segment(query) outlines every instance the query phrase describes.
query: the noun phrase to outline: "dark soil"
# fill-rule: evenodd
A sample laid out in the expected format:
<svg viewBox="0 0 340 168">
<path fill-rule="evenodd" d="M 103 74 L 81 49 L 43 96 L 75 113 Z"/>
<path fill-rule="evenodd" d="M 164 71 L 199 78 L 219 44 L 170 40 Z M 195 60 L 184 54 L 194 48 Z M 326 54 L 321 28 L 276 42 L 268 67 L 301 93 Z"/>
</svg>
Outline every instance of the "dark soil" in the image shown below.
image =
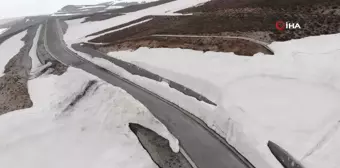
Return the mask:
<svg viewBox="0 0 340 168">
<path fill-rule="evenodd" d="M 153 131 L 138 124 L 130 123 L 129 126 L 130 130 L 136 135 L 139 141 L 143 147 L 149 154 L 153 161 L 161 168 L 192 168 L 192 167 L 181 152 L 176 153 L 172 151 L 172 150 L 169 145 L 169 141 L 166 139 L 162 137 Z"/>
<path fill-rule="evenodd" d="M 0 115 L 13 111 L 21 109 L 29 108 L 33 106 L 33 104 L 31 100 L 28 92 L 27 83 L 27 79 L 22 78 L 20 75 L 8 75 L 6 74 L 0 78 Z"/>
<path fill-rule="evenodd" d="M 184 13 L 207 14 L 221 16 L 230 16 L 240 20 L 238 21 L 234 19 L 226 21 L 234 26 L 235 26 L 236 31 L 244 32 L 265 31 L 270 31 L 271 41 L 283 41 L 311 36 L 327 34 L 332 34 L 340 32 L 340 0 L 283 0 L 285 1 L 277 0 L 212 0 L 200 6 L 187 9 L 178 12 Z M 296 22 L 301 25 L 302 29 L 294 30 L 287 30 L 283 32 L 277 31 L 275 28 L 275 22 L 279 20 Z M 248 26 L 240 26 L 240 23 Z"/>
<path fill-rule="evenodd" d="M 236 54 L 251 56 L 259 52 L 267 54 L 273 54 L 261 45 L 246 40 L 234 39 L 206 38 L 182 38 L 168 37 L 164 38 L 158 37 L 149 37 L 154 34 L 170 34 L 189 35 L 193 34 L 198 35 L 218 35 L 223 32 L 230 32 L 237 31 L 237 27 L 242 27 L 242 29 L 246 29 L 250 27 L 242 23 L 242 21 L 235 17 L 221 17 L 206 15 L 198 15 L 196 16 L 154 16 L 152 20 L 140 25 L 131 27 L 96 38 L 90 41 L 97 43 L 111 43 L 107 45 L 100 46 L 101 51 L 116 50 L 125 50 L 130 49 L 134 50 L 140 47 L 144 47 L 157 48 L 161 47 L 170 48 L 182 48 L 206 51 L 233 52 Z M 152 16 L 145 17 L 132 22 L 102 31 L 103 32 L 119 28 L 150 18 Z M 258 25 L 263 22 L 262 18 L 258 18 Z M 232 25 L 227 24 L 232 21 L 237 23 Z M 268 27 L 262 27 L 263 31 L 267 31 Z M 203 22 L 200 24 L 194 24 L 197 22 Z M 271 26 L 269 29 L 273 29 Z"/>
<path fill-rule="evenodd" d="M 281 163 L 284 168 L 304 168 L 304 166 L 296 159 L 285 150 L 273 142 L 271 141 L 270 140 L 267 144 L 268 147 L 277 160 Z"/>
<path fill-rule="evenodd" d="M 226 41 L 216 40 L 220 42 L 217 46 L 212 39 L 210 43 L 202 43 L 203 39 L 154 38 L 149 36 L 156 34 L 199 35 L 207 35 L 238 36 L 247 37 L 266 42 L 280 41 L 284 41 L 318 35 L 340 33 L 340 0 L 289 0 L 285 1 L 273 0 L 212 0 L 200 6 L 178 11 L 184 13 L 193 13 L 193 15 L 185 16 L 148 16 L 122 25 L 116 26 L 90 35 L 88 36 L 96 35 L 133 24 L 149 18 L 153 18 L 151 21 L 98 37 L 89 41 L 95 43 L 109 43 L 109 45 L 99 46 L 103 50 L 113 49 L 116 50 L 135 49 L 139 47 L 175 47 L 186 48 L 205 51 L 207 50 L 227 52 L 234 52 L 238 54 L 252 55 L 258 52 L 266 52 L 257 45 L 245 40 L 228 40 Z M 299 23 L 302 28 L 300 29 L 280 31 L 276 29 L 275 24 L 279 20 L 287 21 Z"/>
<path fill-rule="evenodd" d="M 270 32 L 271 41 L 284 41 L 292 39 L 302 38 L 307 36 L 338 33 L 340 28 L 340 16 L 330 15 L 326 17 L 321 14 L 313 14 L 308 15 L 302 14 L 298 15 L 286 14 L 267 15 L 265 18 L 262 14 L 243 13 L 236 13 L 227 15 L 204 14 L 189 16 L 154 16 L 152 20 L 148 22 L 119 31 L 108 34 L 104 36 L 93 39 L 91 42 L 102 43 L 111 43 L 117 41 L 140 37 L 148 36 L 154 34 L 184 34 L 207 35 L 218 35 L 225 32 L 242 32 L 246 33 L 251 32 Z M 276 30 L 275 23 L 279 20 L 291 20 L 300 24 L 303 29 L 287 30 L 283 32 Z M 97 34 L 121 27 L 127 26 L 126 25 L 119 26 L 96 33 Z"/>
<path fill-rule="evenodd" d="M 194 13 L 201 12 L 206 13 L 206 12 L 227 11 L 230 9 L 254 9 L 258 8 L 264 10 L 262 11 L 270 12 L 295 13 L 303 13 L 307 14 L 316 13 L 320 13 L 318 14 L 324 13 L 320 10 L 333 10 L 340 9 L 340 0 L 211 0 L 203 5 L 182 10 L 177 12 L 184 13 Z"/>
<path fill-rule="evenodd" d="M 259 44 L 251 42 L 247 40 L 239 39 L 217 38 L 191 38 L 169 37 L 144 37 L 146 38 L 132 39 L 134 40 L 119 41 L 113 44 L 105 45 L 97 48 L 102 52 L 107 53 L 111 51 L 128 50 L 133 49 L 131 50 L 135 50 L 140 47 L 144 47 L 146 46 L 150 48 L 178 48 L 187 49 L 189 48 L 195 50 L 207 52 L 207 51 L 226 52 L 233 52 L 238 55 L 251 56 L 259 52 L 266 54 L 274 54 L 266 48 Z"/>
</svg>

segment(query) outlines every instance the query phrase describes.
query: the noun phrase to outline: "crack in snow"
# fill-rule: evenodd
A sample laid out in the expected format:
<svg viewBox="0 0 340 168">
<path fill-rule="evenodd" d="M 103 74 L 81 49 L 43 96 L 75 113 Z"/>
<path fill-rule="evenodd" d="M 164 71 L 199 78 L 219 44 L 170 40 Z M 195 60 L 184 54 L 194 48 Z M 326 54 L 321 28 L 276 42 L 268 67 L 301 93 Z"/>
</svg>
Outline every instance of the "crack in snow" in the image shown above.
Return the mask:
<svg viewBox="0 0 340 168">
<path fill-rule="evenodd" d="M 81 92 L 79 92 L 76 96 L 67 106 L 63 111 L 62 113 L 64 113 L 72 108 L 85 96 L 86 96 L 93 86 L 97 84 L 99 82 L 95 80 L 90 80 L 86 85 Z"/>
<path fill-rule="evenodd" d="M 340 119 L 327 133 L 323 136 L 322 137 L 318 143 L 316 143 L 316 145 L 305 154 L 301 159 L 302 162 L 304 160 L 322 148 L 329 142 L 339 129 L 340 125 Z"/>
</svg>

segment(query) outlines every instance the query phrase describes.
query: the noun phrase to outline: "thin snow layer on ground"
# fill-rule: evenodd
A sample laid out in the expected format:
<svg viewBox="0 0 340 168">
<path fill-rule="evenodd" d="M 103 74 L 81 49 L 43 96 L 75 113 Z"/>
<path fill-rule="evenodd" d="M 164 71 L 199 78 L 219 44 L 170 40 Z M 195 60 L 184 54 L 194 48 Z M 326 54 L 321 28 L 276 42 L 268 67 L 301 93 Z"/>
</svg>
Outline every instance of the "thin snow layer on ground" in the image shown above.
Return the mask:
<svg viewBox="0 0 340 168">
<path fill-rule="evenodd" d="M 0 77 L 2 76 L 5 69 L 5 67 L 9 60 L 19 52 L 22 47 L 23 47 L 24 43 L 24 42 L 20 40 L 26 35 L 27 31 L 24 31 L 10 38 L 3 42 L 0 46 L 0 54 L 1 52 L 0 59 Z"/>
<path fill-rule="evenodd" d="M 35 71 L 37 68 L 41 66 L 41 64 L 38 58 L 37 53 L 37 47 L 40 34 L 41 26 L 41 24 L 37 30 L 37 32 L 33 41 L 33 44 L 31 50 L 30 48 L 29 56 L 30 56 L 32 61 L 32 65 L 31 72 Z"/>
<path fill-rule="evenodd" d="M 171 2 L 141 10 L 134 12 L 128 13 L 124 15 L 105 20 L 101 21 L 81 23 L 84 19 L 77 19 L 73 20 L 73 24 L 69 24 L 69 28 L 64 37 L 66 43 L 74 43 L 79 42 L 79 40 L 87 35 L 100 31 L 104 29 L 112 27 L 126 23 L 140 18 L 145 16 L 154 15 L 169 15 L 179 10 L 191 7 L 201 3 L 209 1 L 210 0 L 178 0 Z"/>
<path fill-rule="evenodd" d="M 223 136 L 257 167 L 265 167 L 255 158 L 256 154 L 249 152 L 248 146 L 255 147 L 272 167 L 277 168 L 282 167 L 272 155 L 266 145 L 269 140 L 273 141 L 281 146 L 304 164 L 312 168 L 325 167 L 336 168 L 340 163 L 338 159 L 340 144 L 339 138 L 340 134 L 339 128 L 340 114 L 340 66 L 340 48 L 337 44 L 340 39 L 340 34 L 333 34 L 283 42 L 275 42 L 269 46 L 274 50 L 275 55 L 257 54 L 253 57 L 242 57 L 229 53 L 203 52 L 179 49 L 155 49 L 141 48 L 133 52 L 129 51 L 113 52 L 108 54 L 114 57 L 139 65 L 157 74 L 167 75 L 169 79 L 179 82 L 183 82 L 182 75 L 190 76 L 196 79 L 209 81 L 202 84 L 197 81 L 190 82 L 190 77 L 185 83 L 190 88 L 196 88 L 198 92 L 203 92 L 208 82 L 214 87 L 218 87 L 220 92 L 213 97 L 218 98 L 218 106 L 213 113 L 200 114 L 206 116 L 202 119 L 211 127 Z M 326 43 L 330 45 L 322 45 Z"/>
<path fill-rule="evenodd" d="M 7 168 L 27 167 L 32 168 L 43 168 L 47 167 L 54 168 L 73 168 L 77 167 L 88 168 L 105 168 L 120 167 L 133 168 L 137 167 L 148 168 L 157 168 L 147 153 L 139 143 L 138 140 L 128 127 L 129 122 L 138 123 L 155 131 L 164 137 L 168 139 L 173 146 L 177 146 L 178 142 L 167 130 L 145 107 L 124 91 L 80 70 L 69 68 L 67 72 L 61 76 L 49 75 L 30 80 L 28 85 L 31 98 L 34 104 L 32 108 L 13 112 L 0 116 L 0 165 Z M 92 80 L 98 81 L 85 95 L 81 100 L 72 107 L 68 108 L 67 107 L 85 87 Z"/>
</svg>

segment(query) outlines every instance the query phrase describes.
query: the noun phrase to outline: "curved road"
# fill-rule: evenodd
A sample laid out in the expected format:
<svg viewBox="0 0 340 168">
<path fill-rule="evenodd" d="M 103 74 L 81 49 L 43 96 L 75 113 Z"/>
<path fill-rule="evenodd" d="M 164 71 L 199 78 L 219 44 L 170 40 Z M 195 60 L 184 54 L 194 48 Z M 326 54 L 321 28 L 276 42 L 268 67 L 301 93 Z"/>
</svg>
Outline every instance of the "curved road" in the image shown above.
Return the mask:
<svg viewBox="0 0 340 168">
<path fill-rule="evenodd" d="M 181 147 L 183 148 L 198 168 L 255 168 L 250 163 L 228 144 L 224 141 L 215 133 L 203 124 L 197 121 L 194 117 L 190 116 L 188 112 L 174 104 L 147 90 L 133 83 L 82 58 L 67 48 L 62 40 L 61 28 L 57 20 L 50 20 L 45 24 L 47 24 L 45 32 L 45 43 L 48 50 L 55 58 L 65 64 L 81 69 L 102 79 L 115 86 L 122 88 L 148 108 L 169 130 L 171 132 L 179 139 Z"/>
</svg>

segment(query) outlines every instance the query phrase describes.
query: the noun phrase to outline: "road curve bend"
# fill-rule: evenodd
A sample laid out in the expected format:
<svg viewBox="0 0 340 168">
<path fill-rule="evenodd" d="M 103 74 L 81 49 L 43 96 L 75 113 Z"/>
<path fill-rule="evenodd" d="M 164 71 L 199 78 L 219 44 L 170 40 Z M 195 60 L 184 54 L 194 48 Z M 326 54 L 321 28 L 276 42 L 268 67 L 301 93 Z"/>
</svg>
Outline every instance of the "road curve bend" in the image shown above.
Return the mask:
<svg viewBox="0 0 340 168">
<path fill-rule="evenodd" d="M 148 108 L 150 112 L 162 122 L 169 130 L 180 141 L 180 145 L 186 152 L 198 168 L 255 168 L 252 164 L 227 143 L 222 141 L 215 132 L 195 119 L 185 110 L 173 103 L 128 80 L 121 77 L 79 56 L 67 48 L 62 38 L 63 34 L 62 33 L 57 19 L 51 19 L 46 22 L 45 37 L 45 44 L 49 53 L 59 61 L 63 63 L 83 70 L 98 77 L 107 82 L 123 89 Z"/>
</svg>

